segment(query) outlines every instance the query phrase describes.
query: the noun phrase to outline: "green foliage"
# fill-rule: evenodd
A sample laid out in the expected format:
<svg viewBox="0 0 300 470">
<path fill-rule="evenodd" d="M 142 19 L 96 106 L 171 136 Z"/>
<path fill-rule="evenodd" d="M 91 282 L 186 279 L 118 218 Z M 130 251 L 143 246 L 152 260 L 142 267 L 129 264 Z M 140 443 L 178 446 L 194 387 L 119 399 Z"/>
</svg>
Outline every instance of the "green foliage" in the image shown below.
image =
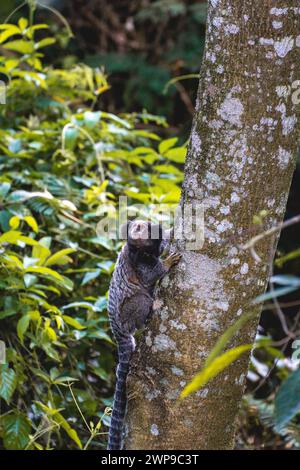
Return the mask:
<svg viewBox="0 0 300 470">
<path fill-rule="evenodd" d="M 243 409 L 242 411 L 247 413 L 247 425 L 255 418 L 254 422 L 255 428 L 255 436 L 257 441 L 258 434 L 263 434 L 261 437 L 263 445 L 265 449 L 274 449 L 273 443 L 274 441 L 274 434 L 276 440 L 279 444 L 280 448 L 289 449 L 293 448 L 298 450 L 300 447 L 300 426 L 295 423 L 291 422 L 288 423 L 278 430 L 275 423 L 275 419 L 274 402 L 264 399 L 255 399 L 249 394 L 243 398 Z M 279 435 L 283 440 L 277 440 Z M 258 431 L 258 426 L 263 428 Z M 244 427 L 242 431 L 246 431 Z M 250 448 L 254 448 L 252 444 Z M 258 446 L 257 448 L 262 448 Z"/>
<path fill-rule="evenodd" d="M 254 344 L 241 345 L 227 350 L 223 352 L 226 346 L 246 323 L 252 319 L 255 314 L 254 312 L 250 312 L 242 316 L 239 320 L 235 322 L 223 333 L 206 359 L 204 366 L 184 388 L 181 393 L 181 400 L 200 389 L 239 358 L 243 353 L 248 352 L 253 348 L 256 352 L 259 348 L 263 348 L 272 358 L 281 359 L 284 357 L 280 350 L 272 346 L 272 341 L 268 338 L 262 337 L 258 338 Z M 300 412 L 300 368 L 290 374 L 287 379 L 283 381 L 276 395 L 274 405 L 272 409 L 272 424 L 274 431 L 281 433 L 295 416 Z M 298 286 L 299 279 L 294 276 L 288 276 L 278 275 L 273 277 L 273 281 L 285 285 L 294 284 Z M 259 361 L 252 357 L 256 365 L 260 365 Z M 263 368 L 268 370 L 268 366 L 263 363 Z M 272 299 L 277 296 L 273 293 Z M 272 298 L 266 294 L 267 299 Z"/>
<path fill-rule="evenodd" d="M 275 261 L 275 265 L 279 267 L 280 269 L 286 262 L 299 258 L 300 256 L 300 248 L 293 250 L 285 255 L 278 257 Z"/>
<path fill-rule="evenodd" d="M 275 401 L 275 415 L 276 429 L 281 430 L 300 410 L 300 368 L 289 375 L 289 376 L 281 385 L 276 396 Z"/>
<path fill-rule="evenodd" d="M 300 278 L 292 275 L 275 275 L 277 276 L 272 276 L 271 280 L 273 283 L 284 287 L 280 287 L 269 291 L 259 296 L 254 300 L 257 302 L 263 302 L 267 300 L 273 299 L 287 294 L 291 292 L 297 291 L 300 287 Z"/>
<path fill-rule="evenodd" d="M 15 369 L 9 368 L 7 364 L 5 364 L 0 366 L 0 397 L 4 399 L 8 404 L 15 390 L 17 383 L 16 374 L 14 370 Z"/>
<path fill-rule="evenodd" d="M 4 447 L 8 450 L 21 450 L 25 448 L 29 441 L 29 434 L 31 427 L 28 419 L 24 415 L 17 412 L 13 412 L 1 418 L 1 424 L 3 428 L 3 441 Z"/>
<path fill-rule="evenodd" d="M 71 34 L 69 29 L 53 24 L 32 25 L 24 18 L 14 24 L 0 25 L 0 43 L 2 54 L 0 68 L 10 79 L 6 106 L 0 108 L 0 335 L 7 345 L 7 364 L 0 365 L 0 396 L 1 404 L 0 427 L 1 447 L 8 449 L 74 449 L 103 447 L 109 418 L 107 414 L 111 401 L 115 348 L 109 333 L 106 311 L 106 293 L 119 244 L 110 237 L 97 235 L 96 226 L 102 212 L 114 220 L 118 195 L 128 195 L 132 212 L 162 220 L 154 205 L 159 202 L 170 208 L 178 201 L 185 149 L 178 146 L 176 137 L 162 141 L 151 129 L 166 125 L 165 118 L 146 112 L 116 115 L 103 111 L 103 102 L 110 102 L 110 108 L 141 109 L 164 114 L 173 112 L 177 125 L 185 120 L 183 107 L 176 101 L 175 93 L 179 80 L 190 94 L 194 93 L 204 44 L 205 3 L 170 0 L 146 1 L 137 11 L 131 6 L 135 30 L 121 29 L 120 49 L 114 39 L 119 31 L 107 27 L 108 35 L 91 53 L 89 41 L 81 48 L 83 36 L 72 51 L 95 69 L 80 63 L 76 56 L 66 56 L 66 50 L 59 51 L 59 46 L 65 47 Z M 297 418 L 298 404 L 297 373 L 278 367 L 270 381 L 270 399 L 256 400 L 246 396 L 248 408 L 255 412 L 257 421 L 283 437 L 287 444 L 300 448 L 300 433 Z M 224 333 L 208 357 L 205 366 L 193 386 L 200 387 L 235 360 L 245 349 L 223 351 L 243 323 L 244 317 Z M 283 275 L 272 278 L 276 287 L 256 301 L 272 300 L 299 289 L 299 278 Z M 267 356 L 255 361 L 256 366 L 272 371 L 275 361 L 284 356 L 266 338 L 263 351 Z M 280 268 L 290 261 L 298 260 L 300 252 L 296 245 L 294 250 L 281 255 L 274 264 Z M 100 65 L 111 74 L 111 83 L 122 77 L 113 88 L 116 94 L 103 98 L 102 94 L 111 87 Z M 2 0 L 0 8 L 3 19 L 13 10 L 13 0 Z M 45 60 L 66 65 L 60 68 L 45 65 Z M 93 27 L 89 21 L 78 26 L 82 31 Z M 262 224 L 265 216 L 262 211 L 253 223 Z M 124 14 L 116 3 L 113 17 Z M 282 382 L 273 404 L 274 391 Z M 74 14 L 77 23 L 85 20 Z"/>
<path fill-rule="evenodd" d="M 181 398 L 184 398 L 202 387 L 210 380 L 221 372 L 232 363 L 239 358 L 241 354 L 250 350 L 254 345 L 243 345 L 230 349 L 223 353 L 226 346 L 245 324 L 254 317 L 255 312 L 250 312 L 245 314 L 225 330 L 206 359 L 204 366 L 200 372 L 192 379 L 192 381 L 185 386 L 181 394 Z"/>
<path fill-rule="evenodd" d="M 185 398 L 185 397 L 203 387 L 207 382 L 213 378 L 241 356 L 245 352 L 251 350 L 252 346 L 251 344 L 247 345 L 243 345 L 229 350 L 214 359 L 199 372 L 194 378 L 183 390 L 181 394 L 181 398 Z"/>
<path fill-rule="evenodd" d="M 115 77 L 121 77 L 118 100 L 122 100 L 123 106 L 127 109 L 141 109 L 146 108 L 152 112 L 156 112 L 166 115 L 174 115 L 177 124 L 183 124 L 182 114 L 186 114 L 185 105 L 180 94 L 175 98 L 176 87 L 172 86 L 166 87 L 167 83 L 174 85 L 177 81 L 172 82 L 172 77 L 185 74 L 198 73 L 204 48 L 204 37 L 207 8 L 206 2 L 202 3 L 177 0 L 157 0 L 134 4 L 130 5 L 130 19 L 134 26 L 128 32 L 126 27 L 118 30 L 115 21 L 111 26 L 116 36 L 119 32 L 123 44 L 119 47 L 119 42 L 113 40 L 109 34 L 103 33 L 105 39 L 95 53 L 87 53 L 84 60 L 89 66 L 97 67 L 99 63 L 105 65 L 106 70 Z M 122 24 L 124 11 L 117 3 L 112 6 L 115 18 Z M 197 81 L 195 80 L 183 85 L 191 85 L 186 94 L 194 96 Z M 95 5 L 91 8 L 93 17 L 99 16 L 100 6 Z M 178 106 L 184 109 L 180 113 L 181 119 L 177 121 Z M 106 15 L 108 24 L 110 20 L 110 15 Z M 153 43 L 153 47 L 148 46 Z"/>
<path fill-rule="evenodd" d="M 109 419 L 106 408 L 111 404 L 115 347 L 110 335 L 106 310 L 108 285 L 120 243 L 108 234 L 99 236 L 95 227 L 104 214 L 116 222 L 119 196 L 127 196 L 132 215 L 151 216 L 156 220 L 164 220 L 155 204 L 171 208 L 178 203 L 182 178 L 181 166 L 187 149 L 178 145 L 177 139 L 161 140 L 158 135 L 147 129 L 147 123 L 166 126 L 165 119 L 146 113 L 116 115 L 100 110 L 102 95 L 109 87 L 104 71 L 80 64 L 67 70 L 43 66 L 43 49 L 52 45 L 56 40 L 46 34 L 47 24 L 29 26 L 27 19 L 20 19 L 17 25 L 1 25 L 0 36 L 4 55 L 0 57 L 0 71 L 9 77 L 10 84 L 7 90 L 7 104 L 0 108 L 0 334 L 7 347 L 7 363 L 0 367 L 0 395 L 1 399 L 0 432 L 3 447 L 7 449 L 65 449 L 100 448 L 105 446 L 105 430 L 99 430 Z M 147 207 L 139 206 L 138 202 L 147 202 Z"/>
</svg>

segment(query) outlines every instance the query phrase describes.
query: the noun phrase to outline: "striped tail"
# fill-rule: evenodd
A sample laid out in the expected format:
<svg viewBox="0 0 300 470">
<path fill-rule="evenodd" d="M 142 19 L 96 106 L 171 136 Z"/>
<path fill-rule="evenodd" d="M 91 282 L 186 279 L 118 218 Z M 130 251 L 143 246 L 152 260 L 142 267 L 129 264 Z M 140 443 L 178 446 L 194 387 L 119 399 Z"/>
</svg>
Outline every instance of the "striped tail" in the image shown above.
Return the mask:
<svg viewBox="0 0 300 470">
<path fill-rule="evenodd" d="M 119 361 L 116 374 L 116 387 L 115 391 L 111 421 L 109 432 L 108 446 L 108 450 L 121 450 L 122 446 L 123 428 L 127 402 L 126 385 L 126 380 L 129 369 L 131 356 L 134 349 L 134 344 L 132 336 L 120 338 L 118 344 L 118 349 Z"/>
</svg>

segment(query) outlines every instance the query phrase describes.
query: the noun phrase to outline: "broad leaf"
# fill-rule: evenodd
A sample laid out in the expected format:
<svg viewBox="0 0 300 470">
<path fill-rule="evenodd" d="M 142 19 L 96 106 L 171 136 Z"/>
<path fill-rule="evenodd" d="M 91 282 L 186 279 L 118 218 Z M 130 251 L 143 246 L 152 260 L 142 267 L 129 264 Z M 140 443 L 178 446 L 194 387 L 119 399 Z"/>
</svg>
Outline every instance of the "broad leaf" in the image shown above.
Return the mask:
<svg viewBox="0 0 300 470">
<path fill-rule="evenodd" d="M 80 322 L 73 318 L 67 315 L 62 315 L 63 321 L 76 329 L 80 330 L 85 328 L 87 328 L 80 323 Z"/>
<path fill-rule="evenodd" d="M 11 368 L 9 368 L 7 364 L 3 364 L 5 365 L 0 365 L 0 397 L 2 398 L 9 404 L 11 397 L 12 397 L 16 387 L 17 383 L 17 379 L 15 371 Z"/>
<path fill-rule="evenodd" d="M 195 376 L 193 380 L 184 388 L 181 394 L 181 398 L 185 398 L 190 394 L 196 391 L 202 387 L 210 380 L 213 378 L 241 356 L 243 353 L 252 349 L 253 345 L 248 344 L 237 347 L 226 352 L 216 358 L 207 366 Z"/>
<path fill-rule="evenodd" d="M 173 138 L 172 138 L 164 140 L 160 143 L 158 148 L 160 153 L 163 155 L 165 152 L 171 148 L 177 143 L 178 139 L 177 137 Z"/>
<path fill-rule="evenodd" d="M 29 326 L 31 317 L 27 314 L 28 315 L 25 315 L 18 321 L 17 326 L 17 334 L 22 344 L 24 339 L 24 334 L 25 334 Z"/>
<path fill-rule="evenodd" d="M 184 163 L 187 151 L 188 150 L 184 147 L 177 147 L 169 150 L 164 154 L 165 157 L 170 160 L 179 163 Z"/>
<path fill-rule="evenodd" d="M 48 258 L 45 263 L 45 266 L 55 265 L 56 264 L 58 265 L 65 264 L 70 261 L 70 258 L 66 255 L 68 255 L 77 251 L 76 250 L 71 248 L 67 248 L 59 251 Z"/>
<path fill-rule="evenodd" d="M 300 410 L 300 369 L 298 369 L 290 374 L 290 375 L 281 385 L 275 398 L 275 418 L 276 428 L 279 432 Z"/>
<path fill-rule="evenodd" d="M 21 450 L 25 448 L 29 441 L 29 435 L 31 426 L 28 420 L 24 415 L 17 413 L 10 413 L 2 418 L 1 421 L 3 429 L 3 437 L 4 447 L 8 450 Z"/>
<path fill-rule="evenodd" d="M 13 51 L 18 52 L 22 54 L 29 54 L 33 52 L 34 48 L 33 44 L 30 42 L 23 40 L 15 40 L 4 44 L 2 47 Z"/>
</svg>

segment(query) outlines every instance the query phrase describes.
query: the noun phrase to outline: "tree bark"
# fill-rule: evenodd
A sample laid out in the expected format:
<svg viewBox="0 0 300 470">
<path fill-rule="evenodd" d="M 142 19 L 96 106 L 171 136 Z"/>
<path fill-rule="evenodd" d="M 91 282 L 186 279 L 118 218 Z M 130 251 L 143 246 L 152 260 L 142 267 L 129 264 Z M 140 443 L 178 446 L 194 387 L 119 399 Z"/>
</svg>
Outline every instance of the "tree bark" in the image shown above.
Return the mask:
<svg viewBox="0 0 300 470">
<path fill-rule="evenodd" d="M 300 6 L 298 0 L 287 0 L 283 3 L 275 0 L 210 0 L 209 4 L 205 51 L 201 71 L 197 102 L 186 163 L 181 206 L 201 201 L 205 208 L 205 241 L 202 248 L 194 251 L 188 250 L 185 242 L 175 242 L 183 255 L 182 262 L 161 282 L 154 305 L 154 313 L 134 357 L 128 382 L 129 396 L 125 445 L 125 449 L 231 449 L 234 444 L 234 424 L 243 392 L 250 355 L 243 356 L 200 390 L 180 403 L 178 398 L 183 388 L 203 366 L 205 359 L 222 333 L 244 313 L 254 309 L 257 319 L 248 323 L 231 341 L 230 347 L 253 342 L 262 305 L 254 305 L 252 300 L 265 291 L 278 237 L 265 237 L 255 247 L 256 254 L 240 247 L 262 228 L 253 224 L 253 218 L 264 211 L 264 230 L 282 222 L 294 168 L 299 141 L 299 116 L 300 44 Z"/>
</svg>

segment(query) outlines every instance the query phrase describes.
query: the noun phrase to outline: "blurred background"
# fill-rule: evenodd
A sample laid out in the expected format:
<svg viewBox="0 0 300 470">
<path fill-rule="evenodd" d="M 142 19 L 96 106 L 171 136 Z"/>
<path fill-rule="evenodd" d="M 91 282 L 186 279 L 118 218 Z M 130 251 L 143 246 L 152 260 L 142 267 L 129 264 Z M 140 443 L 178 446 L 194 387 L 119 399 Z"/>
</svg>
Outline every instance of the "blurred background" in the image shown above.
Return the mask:
<svg viewBox="0 0 300 470">
<path fill-rule="evenodd" d="M 163 140 L 177 135 L 182 145 L 188 138 L 193 114 L 205 37 L 206 2 L 189 0 L 113 0 L 41 0 L 35 14 L 35 23 L 45 23 L 49 25 L 51 34 L 56 37 L 56 43 L 47 48 L 42 66 L 70 71 L 79 64 L 84 64 L 106 75 L 108 84 L 95 108 L 120 116 L 130 114 L 143 115 L 143 126 L 137 123 L 137 129 L 147 128 L 148 132 L 157 133 Z M 283 379 L 298 367 L 298 363 L 291 360 L 292 345 L 296 335 L 290 331 L 299 331 L 299 292 L 296 287 L 286 295 L 281 295 L 275 303 L 273 296 L 267 299 L 261 320 L 259 334 L 263 337 L 272 339 L 280 353 L 261 351 L 255 353 L 249 375 L 246 395 L 240 415 L 237 448 L 246 449 L 291 449 L 300 447 L 300 426 L 297 418 L 279 433 L 274 430 L 273 410 L 275 393 Z M 113 385 L 114 350 L 110 343 L 103 351 L 93 341 L 97 336 L 93 330 L 90 338 L 94 338 L 84 350 L 95 351 L 89 353 L 90 368 L 88 372 L 83 370 L 84 364 L 79 363 L 83 375 L 88 374 L 88 384 L 76 388 L 77 396 L 85 415 L 101 417 L 105 407 L 111 404 Z M 274 268 L 280 286 L 287 286 L 286 275 L 298 280 L 300 263 L 300 224 L 284 230 L 281 237 Z M 100 282 L 104 282 L 103 294 L 98 305 L 100 313 L 106 309 L 102 305 L 112 265 L 94 267 L 89 260 L 85 260 L 86 271 L 94 273 L 103 269 L 107 277 L 103 280 L 95 275 L 80 281 L 84 288 L 85 300 L 94 295 Z M 1 0 L 0 9 L 1 22 L 16 23 L 20 17 L 28 18 L 28 5 L 12 0 Z M 300 171 L 299 160 L 291 189 L 286 216 L 287 220 L 300 213 Z M 70 392 L 64 404 L 68 423 L 73 424 L 80 421 Z M 51 435 L 56 447 L 72 448 L 77 439 L 71 441 L 62 436 L 58 438 Z M 177 173 L 182 171 L 182 162 L 173 162 L 174 181 L 180 185 L 181 180 Z M 103 440 L 90 442 L 93 449 L 105 446 L 105 434 Z M 110 191 L 124 183 L 113 177 L 110 183 Z M 38 421 L 39 411 L 33 407 L 31 416 L 33 422 Z M 53 181 L 48 186 L 56 196 L 61 196 Z M 105 248 L 114 260 L 117 246 Z M 107 327 L 98 334 L 98 339 L 105 338 Z M 103 432 L 107 431 L 105 425 L 109 419 L 106 415 L 103 419 Z M 78 423 L 78 435 L 85 436 L 84 432 Z M 142 169 L 137 168 L 133 171 L 142 177 Z M 102 361 L 101 367 L 98 361 L 99 353 Z M 98 411 L 100 398 L 102 411 Z M 68 424 L 64 425 L 69 436 Z M 111 258 L 106 254 L 106 263 Z M 57 406 L 62 404 L 55 399 Z M 48 409 L 47 420 L 51 414 Z"/>
<path fill-rule="evenodd" d="M 47 52 L 47 62 L 56 66 L 69 67 L 79 62 L 83 62 L 94 67 L 104 67 L 109 76 L 112 89 L 105 97 L 105 106 L 110 112 L 123 111 L 140 111 L 146 108 L 149 113 L 166 116 L 171 126 L 179 128 L 182 133 L 188 135 L 193 111 L 198 79 L 192 78 L 174 85 L 167 84 L 171 79 L 181 75 L 198 74 L 204 45 L 206 13 L 207 7 L 206 2 L 192 1 L 176 1 L 118 0 L 110 2 L 103 0 L 86 1 L 82 0 L 42 0 L 39 4 L 58 9 L 67 20 L 74 34 L 74 38 L 68 41 L 68 31 L 62 22 L 51 11 L 41 8 L 37 10 L 36 21 L 49 21 L 59 40 L 58 45 Z M 0 7 L 1 20 L 4 20 L 17 6 L 22 5 L 22 1 L 2 0 Z M 25 6 L 14 15 L 15 19 L 27 13 L 29 8 Z"/>
</svg>

